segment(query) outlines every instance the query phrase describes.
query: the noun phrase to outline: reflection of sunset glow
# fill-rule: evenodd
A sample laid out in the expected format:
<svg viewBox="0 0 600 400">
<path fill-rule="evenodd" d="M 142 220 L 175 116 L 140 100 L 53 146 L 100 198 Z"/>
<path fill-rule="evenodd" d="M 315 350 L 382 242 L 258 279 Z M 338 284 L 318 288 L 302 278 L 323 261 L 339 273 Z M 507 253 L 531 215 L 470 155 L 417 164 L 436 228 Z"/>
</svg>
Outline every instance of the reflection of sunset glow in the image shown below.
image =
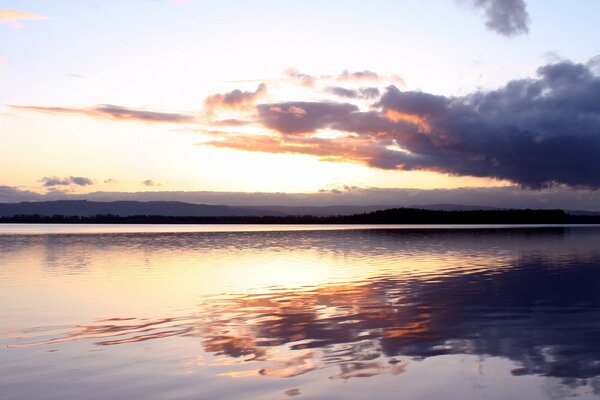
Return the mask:
<svg viewBox="0 0 600 400">
<path fill-rule="evenodd" d="M 233 285 L 243 288 L 247 291 L 263 291 L 269 288 L 288 288 L 313 287 L 325 284 L 331 280 L 334 276 L 344 271 L 334 271 L 335 265 L 320 258 L 317 252 L 309 251 L 300 256 L 276 252 L 263 254 L 254 254 L 246 255 L 239 259 L 235 266 L 228 266 L 237 269 L 251 270 L 252 274 L 239 273 L 231 277 Z"/>
</svg>

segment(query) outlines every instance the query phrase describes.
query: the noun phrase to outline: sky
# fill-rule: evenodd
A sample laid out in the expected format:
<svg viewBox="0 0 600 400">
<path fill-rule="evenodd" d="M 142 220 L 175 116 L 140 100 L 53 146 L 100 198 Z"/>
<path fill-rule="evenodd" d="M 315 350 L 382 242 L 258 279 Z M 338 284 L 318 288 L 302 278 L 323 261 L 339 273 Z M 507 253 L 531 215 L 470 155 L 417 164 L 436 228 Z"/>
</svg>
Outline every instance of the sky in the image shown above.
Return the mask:
<svg viewBox="0 0 600 400">
<path fill-rule="evenodd" d="M 529 198 L 552 193 L 593 202 L 587 208 L 600 208 L 596 201 L 600 178 L 600 50 L 599 1 L 503 0 L 304 1 L 300 2 L 168 0 L 43 1 L 1 1 L 0 7 L 0 202 L 104 192 L 259 192 L 300 193 L 347 192 L 349 188 L 397 190 L 491 190 L 519 191 Z"/>
</svg>

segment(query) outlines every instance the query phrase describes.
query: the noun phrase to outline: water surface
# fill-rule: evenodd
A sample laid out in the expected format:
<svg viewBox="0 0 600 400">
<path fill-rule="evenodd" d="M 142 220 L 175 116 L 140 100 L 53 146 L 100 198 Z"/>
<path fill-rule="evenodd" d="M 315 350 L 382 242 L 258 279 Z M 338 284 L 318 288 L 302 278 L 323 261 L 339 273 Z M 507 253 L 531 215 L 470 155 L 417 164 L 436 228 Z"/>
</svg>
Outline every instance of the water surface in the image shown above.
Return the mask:
<svg viewBox="0 0 600 400">
<path fill-rule="evenodd" d="M 0 237 L 0 399 L 95 399 L 118 398 L 169 399 L 280 399 L 293 397 L 311 399 L 360 398 L 371 399 L 516 399 L 599 398 L 600 390 L 600 229 L 596 227 L 461 229 L 425 227 L 406 229 L 313 228 L 288 230 L 248 229 L 238 232 L 231 224 L 227 230 L 190 231 L 192 227 L 161 227 L 162 231 L 112 231 L 98 226 L 66 232 L 55 227 L 30 227 L 28 232 L 4 229 Z"/>
</svg>

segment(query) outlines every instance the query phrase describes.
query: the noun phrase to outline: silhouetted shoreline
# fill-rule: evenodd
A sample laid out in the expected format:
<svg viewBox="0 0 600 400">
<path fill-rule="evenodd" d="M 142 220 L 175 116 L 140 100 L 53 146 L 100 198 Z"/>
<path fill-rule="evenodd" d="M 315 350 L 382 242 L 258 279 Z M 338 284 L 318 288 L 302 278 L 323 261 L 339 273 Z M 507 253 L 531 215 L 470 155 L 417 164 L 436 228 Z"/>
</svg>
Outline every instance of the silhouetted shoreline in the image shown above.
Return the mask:
<svg viewBox="0 0 600 400">
<path fill-rule="evenodd" d="M 410 208 L 395 208 L 367 213 L 337 216 L 313 216 L 309 215 L 293 216 L 179 216 L 144 215 L 122 216 L 106 214 L 91 216 L 79 216 L 57 215 L 52 216 L 30 215 L 17 215 L 9 217 L 0 217 L 0 223 L 97 224 L 383 224 L 561 224 L 591 224 L 600 223 L 600 216 L 592 215 L 570 215 L 562 210 L 499 210 L 453 211 L 429 210 Z"/>
</svg>

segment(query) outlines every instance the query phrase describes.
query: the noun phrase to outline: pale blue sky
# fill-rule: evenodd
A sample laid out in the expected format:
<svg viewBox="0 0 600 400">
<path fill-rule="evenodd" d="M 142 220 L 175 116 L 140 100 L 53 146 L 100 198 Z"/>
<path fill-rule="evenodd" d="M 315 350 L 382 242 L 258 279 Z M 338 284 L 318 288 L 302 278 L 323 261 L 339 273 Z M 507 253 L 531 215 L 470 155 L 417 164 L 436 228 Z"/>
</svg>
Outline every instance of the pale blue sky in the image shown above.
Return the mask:
<svg viewBox="0 0 600 400">
<path fill-rule="evenodd" d="M 292 67 L 314 74 L 335 73 L 344 69 L 394 73 L 402 76 L 410 87 L 445 94 L 459 93 L 475 86 L 498 86 L 510 79 L 530 74 L 538 66 L 547 62 L 548 53 L 580 62 L 600 53 L 600 46 L 595 38 L 600 37 L 600 2 L 592 0 L 564 1 L 557 0 L 529 1 L 530 31 L 528 35 L 507 38 L 485 29 L 482 18 L 473 9 L 451 0 L 386 1 L 209 1 L 191 0 L 181 5 L 159 0 L 81 1 L 19 1 L 3 1 L 2 8 L 24 10 L 51 17 L 45 21 L 22 21 L 18 30 L 7 24 L 0 25 L 0 56 L 8 62 L 0 69 L 1 103 L 56 102 L 75 104 L 81 102 L 144 102 L 157 106 L 193 108 L 206 93 L 226 80 L 265 79 L 277 77 L 285 68 Z"/>
</svg>

